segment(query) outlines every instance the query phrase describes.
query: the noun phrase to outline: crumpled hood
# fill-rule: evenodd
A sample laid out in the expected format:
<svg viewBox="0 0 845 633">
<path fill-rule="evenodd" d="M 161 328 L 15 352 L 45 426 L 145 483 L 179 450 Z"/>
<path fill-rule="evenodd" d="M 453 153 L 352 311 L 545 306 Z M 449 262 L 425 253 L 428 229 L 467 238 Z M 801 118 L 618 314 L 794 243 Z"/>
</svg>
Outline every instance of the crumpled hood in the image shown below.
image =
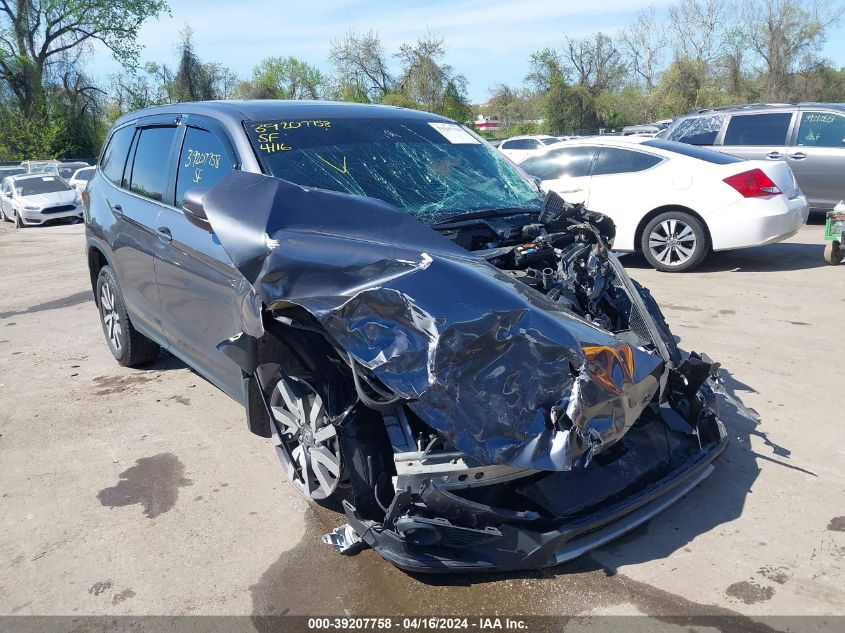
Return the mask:
<svg viewBox="0 0 845 633">
<path fill-rule="evenodd" d="M 395 393 L 408 400 L 411 409 L 478 464 L 501 464 L 544 470 L 566 470 L 583 464 L 623 436 L 656 394 L 663 369 L 662 358 L 635 347 L 590 324 L 395 207 L 373 199 L 304 188 L 269 176 L 235 172 L 203 196 L 204 209 L 223 247 L 264 304 L 275 309 L 291 303 L 310 311 L 336 343 Z M 249 332 L 256 315 L 244 315 L 245 331 Z"/>
</svg>

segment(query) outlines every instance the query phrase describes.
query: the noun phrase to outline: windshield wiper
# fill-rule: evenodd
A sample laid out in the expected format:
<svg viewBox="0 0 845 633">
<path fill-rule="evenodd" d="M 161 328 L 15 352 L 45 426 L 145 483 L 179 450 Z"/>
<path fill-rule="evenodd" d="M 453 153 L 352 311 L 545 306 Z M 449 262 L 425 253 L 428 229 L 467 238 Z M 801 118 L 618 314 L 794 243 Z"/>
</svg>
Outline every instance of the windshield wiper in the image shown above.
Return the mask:
<svg viewBox="0 0 845 633">
<path fill-rule="evenodd" d="M 503 217 L 524 214 L 539 214 L 542 209 L 528 208 L 519 208 L 505 207 L 501 208 L 478 209 L 473 211 L 451 215 L 434 223 L 433 226 L 441 226 L 463 221 L 468 220 L 493 218 L 494 217 Z"/>
</svg>

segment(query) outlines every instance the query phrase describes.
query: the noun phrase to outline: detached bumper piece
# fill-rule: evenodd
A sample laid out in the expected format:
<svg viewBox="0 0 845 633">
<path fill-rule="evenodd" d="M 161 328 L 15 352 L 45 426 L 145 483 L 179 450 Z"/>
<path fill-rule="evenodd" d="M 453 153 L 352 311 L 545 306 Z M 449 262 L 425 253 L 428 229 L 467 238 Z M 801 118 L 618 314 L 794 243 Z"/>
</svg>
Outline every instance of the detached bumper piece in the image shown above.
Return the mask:
<svg viewBox="0 0 845 633">
<path fill-rule="evenodd" d="M 669 430 L 659 413 L 637 424 L 611 451 L 596 458 L 587 468 L 565 472 L 530 472 L 507 482 L 459 488 L 453 486 L 454 476 L 445 484 L 440 474 L 427 479 L 416 491 L 412 485 L 396 495 L 383 522 L 364 520 L 350 503 L 344 502 L 348 523 L 323 539 L 341 553 L 354 553 L 363 541 L 388 561 L 407 571 L 427 573 L 509 571 L 555 566 L 578 557 L 617 538 L 644 523 L 685 495 L 714 471 L 711 462 L 719 456 L 728 443 L 723 428 L 714 415 L 706 415 L 697 433 Z M 705 436 L 713 439 L 703 447 L 698 440 Z"/>
</svg>

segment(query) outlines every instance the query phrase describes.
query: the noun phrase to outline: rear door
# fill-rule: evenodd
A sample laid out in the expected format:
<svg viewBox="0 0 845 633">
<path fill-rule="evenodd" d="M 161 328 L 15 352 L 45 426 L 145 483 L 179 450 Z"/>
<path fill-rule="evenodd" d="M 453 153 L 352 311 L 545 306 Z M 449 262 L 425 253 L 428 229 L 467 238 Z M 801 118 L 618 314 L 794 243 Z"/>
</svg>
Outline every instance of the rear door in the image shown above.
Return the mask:
<svg viewBox="0 0 845 633">
<path fill-rule="evenodd" d="M 795 112 L 789 111 L 746 114 L 733 114 L 727 123 L 721 143 L 721 147 L 715 149 L 750 160 L 760 160 L 781 161 L 786 160 L 788 141 Z"/>
<path fill-rule="evenodd" d="M 182 212 L 182 204 L 186 190 L 195 188 L 210 189 L 239 165 L 232 144 L 223 130 L 212 122 L 196 117 L 184 117 L 178 141 L 179 152 L 172 185 L 168 192 L 168 203 L 158 216 L 157 227 L 160 237 L 155 265 L 160 298 L 162 303 L 163 326 L 173 352 L 182 357 L 233 398 L 243 402 L 241 369 L 216 348 L 219 343 L 241 331 L 238 286 L 243 278 L 234 267 L 215 234 L 191 224 Z"/>
<path fill-rule="evenodd" d="M 818 210 L 830 210 L 840 200 L 845 199 L 845 180 L 842 175 L 845 171 L 845 115 L 836 112 L 819 110 L 805 110 L 800 112 L 794 140 L 788 151 L 787 162 L 795 174 L 799 185 L 808 198 L 811 208 Z"/>
<path fill-rule="evenodd" d="M 92 217 L 112 219 L 112 224 L 101 227 L 110 244 L 113 264 L 133 325 L 142 332 L 162 344 L 166 344 L 161 327 L 161 307 L 156 286 L 153 260 L 157 241 L 155 226 L 161 207 L 161 196 L 166 187 L 167 173 L 177 129 L 172 123 L 157 125 L 153 120 L 144 125 L 123 127 L 115 131 L 104 152 L 98 172 L 105 181 L 91 193 L 90 205 L 102 205 L 106 207 L 91 214 Z"/>
</svg>

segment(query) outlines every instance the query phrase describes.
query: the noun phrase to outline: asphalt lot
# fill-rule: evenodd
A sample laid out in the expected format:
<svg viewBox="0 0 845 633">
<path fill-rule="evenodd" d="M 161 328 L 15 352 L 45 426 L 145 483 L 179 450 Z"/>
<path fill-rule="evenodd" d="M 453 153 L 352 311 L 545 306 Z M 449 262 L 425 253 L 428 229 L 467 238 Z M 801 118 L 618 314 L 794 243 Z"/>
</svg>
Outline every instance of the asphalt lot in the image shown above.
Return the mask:
<svg viewBox="0 0 845 633">
<path fill-rule="evenodd" d="M 241 408 L 173 358 L 164 356 L 148 370 L 123 369 L 114 362 L 103 339 L 89 287 L 81 225 L 16 230 L 3 223 L 0 236 L 0 614 L 458 614 L 646 614 L 845 615 L 845 428 L 843 414 L 845 267 L 825 267 L 822 257 L 824 227 L 811 224 L 785 243 L 714 256 L 694 274 L 657 274 L 636 256 L 623 259 L 633 276 L 651 289 L 684 349 L 706 352 L 724 366 L 727 390 L 760 418 L 726 405 L 723 416 L 732 441 L 712 476 L 673 507 L 619 541 L 555 570 L 506 576 L 426 577 L 405 575 L 369 551 L 342 558 L 320 542 L 320 535 L 344 520 L 305 501 L 285 479 L 269 442 L 248 433 Z"/>
</svg>

